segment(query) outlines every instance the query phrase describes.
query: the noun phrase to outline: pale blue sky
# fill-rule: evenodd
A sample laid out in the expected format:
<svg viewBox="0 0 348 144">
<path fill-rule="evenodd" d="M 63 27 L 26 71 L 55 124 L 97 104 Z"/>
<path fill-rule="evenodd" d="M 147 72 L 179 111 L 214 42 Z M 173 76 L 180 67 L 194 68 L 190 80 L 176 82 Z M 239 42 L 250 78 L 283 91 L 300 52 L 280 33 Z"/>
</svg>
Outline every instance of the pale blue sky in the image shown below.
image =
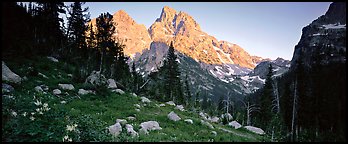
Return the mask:
<svg viewBox="0 0 348 144">
<path fill-rule="evenodd" d="M 192 16 L 200 25 L 202 30 L 215 37 L 219 40 L 223 40 L 240 45 L 244 49 L 250 54 L 273 59 L 280 57 L 291 60 L 295 46 L 298 42 L 300 38 L 302 28 L 325 13 L 328 9 L 330 2 L 244 2 L 183 2 L 88 2 L 83 6 L 88 6 L 91 14 L 91 18 L 95 18 L 103 12 L 108 12 L 113 14 L 119 10 L 124 10 L 139 24 L 143 24 L 148 28 L 160 16 L 162 8 L 166 6 L 173 8 L 178 12 L 183 11 Z"/>
</svg>

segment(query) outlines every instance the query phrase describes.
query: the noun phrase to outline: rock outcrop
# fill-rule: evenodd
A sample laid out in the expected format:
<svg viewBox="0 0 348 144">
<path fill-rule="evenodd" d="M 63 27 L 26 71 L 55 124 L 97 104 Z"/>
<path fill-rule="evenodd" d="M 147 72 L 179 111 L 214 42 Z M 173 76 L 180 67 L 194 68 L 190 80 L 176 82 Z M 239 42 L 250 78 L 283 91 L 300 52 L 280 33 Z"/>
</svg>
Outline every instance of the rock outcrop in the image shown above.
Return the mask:
<svg viewBox="0 0 348 144">
<path fill-rule="evenodd" d="M 171 111 L 167 116 L 170 120 L 177 121 L 181 120 L 181 119 L 175 112 Z"/>
<path fill-rule="evenodd" d="M 8 68 L 4 61 L 2 61 L 2 81 L 7 81 L 13 83 L 20 84 L 22 80 L 22 78 L 18 75 L 10 70 L 9 67 Z"/>
</svg>

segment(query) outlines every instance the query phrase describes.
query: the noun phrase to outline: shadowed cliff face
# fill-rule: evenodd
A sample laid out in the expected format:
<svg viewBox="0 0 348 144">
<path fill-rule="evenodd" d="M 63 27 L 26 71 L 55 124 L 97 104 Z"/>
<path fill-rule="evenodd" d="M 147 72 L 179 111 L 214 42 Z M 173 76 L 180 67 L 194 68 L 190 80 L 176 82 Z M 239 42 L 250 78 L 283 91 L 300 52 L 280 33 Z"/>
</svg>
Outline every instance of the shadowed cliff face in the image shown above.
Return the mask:
<svg viewBox="0 0 348 144">
<path fill-rule="evenodd" d="M 309 68 L 314 64 L 318 64 L 325 65 L 332 62 L 346 62 L 346 55 L 345 57 L 346 49 L 346 3 L 339 2 L 337 3 L 332 3 L 329 8 L 325 15 L 321 16 L 310 24 L 302 29 L 302 35 L 298 45 L 295 46 L 295 50 L 291 61 L 292 69 L 296 62 L 300 57 L 303 62 L 305 66 Z"/>
</svg>

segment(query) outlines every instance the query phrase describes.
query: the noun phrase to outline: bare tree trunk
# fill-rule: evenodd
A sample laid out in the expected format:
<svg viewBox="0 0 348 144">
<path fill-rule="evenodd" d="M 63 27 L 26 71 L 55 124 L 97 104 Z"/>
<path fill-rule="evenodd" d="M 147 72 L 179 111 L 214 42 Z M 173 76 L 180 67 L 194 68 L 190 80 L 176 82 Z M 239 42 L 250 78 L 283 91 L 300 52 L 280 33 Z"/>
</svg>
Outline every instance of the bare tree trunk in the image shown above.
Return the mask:
<svg viewBox="0 0 348 144">
<path fill-rule="evenodd" d="M 279 115 L 280 111 L 280 100 L 279 96 L 278 83 L 277 84 L 276 80 L 274 80 L 273 87 L 274 88 L 273 91 L 275 96 L 276 106 L 277 112 Z"/>
<path fill-rule="evenodd" d="M 292 120 L 291 132 L 292 134 L 292 141 L 294 141 L 294 134 L 295 124 L 296 108 L 297 92 L 297 76 L 294 83 L 294 90 L 293 105 Z"/>
</svg>

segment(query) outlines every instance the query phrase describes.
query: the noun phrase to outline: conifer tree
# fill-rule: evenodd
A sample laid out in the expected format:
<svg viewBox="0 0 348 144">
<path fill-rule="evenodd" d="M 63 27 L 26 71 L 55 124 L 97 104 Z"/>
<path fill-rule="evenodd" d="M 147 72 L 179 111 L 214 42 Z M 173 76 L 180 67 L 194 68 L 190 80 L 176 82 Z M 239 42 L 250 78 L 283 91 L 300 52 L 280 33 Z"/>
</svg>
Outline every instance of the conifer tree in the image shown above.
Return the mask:
<svg viewBox="0 0 348 144">
<path fill-rule="evenodd" d="M 180 73 L 179 68 L 177 60 L 176 62 L 177 57 L 174 52 L 174 50 L 173 43 L 171 42 L 166 58 L 162 67 L 160 68 L 163 73 L 164 73 L 164 77 L 165 91 L 166 99 L 171 100 L 179 104 L 184 104 L 184 98 L 182 90 L 182 85 L 180 79 Z"/>
<path fill-rule="evenodd" d="M 273 74 L 272 69 L 272 64 L 270 64 L 268 69 L 268 73 L 266 79 L 263 89 L 263 91 L 260 100 L 260 115 L 259 113 L 260 126 L 264 129 L 266 129 L 268 127 L 268 123 L 269 123 L 272 117 L 272 100 L 273 96 L 272 83 L 272 78 L 271 78 Z"/>
</svg>

